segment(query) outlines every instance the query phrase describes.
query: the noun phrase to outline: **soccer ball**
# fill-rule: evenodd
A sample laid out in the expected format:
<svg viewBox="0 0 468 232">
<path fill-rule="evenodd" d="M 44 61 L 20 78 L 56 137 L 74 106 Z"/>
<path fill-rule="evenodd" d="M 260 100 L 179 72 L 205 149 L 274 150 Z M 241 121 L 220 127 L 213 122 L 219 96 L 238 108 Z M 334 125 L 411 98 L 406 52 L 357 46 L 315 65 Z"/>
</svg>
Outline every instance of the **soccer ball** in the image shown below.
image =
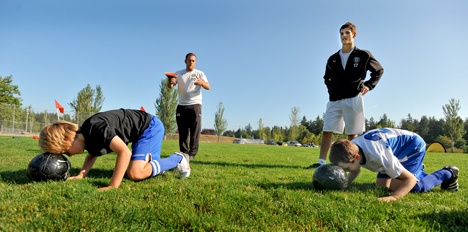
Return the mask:
<svg viewBox="0 0 468 232">
<path fill-rule="evenodd" d="M 342 190 L 346 188 L 348 182 L 346 173 L 341 167 L 334 165 L 327 164 L 323 164 L 316 169 L 313 175 L 313 185 L 315 189 L 320 190 Z"/>
<path fill-rule="evenodd" d="M 29 179 L 36 182 L 52 180 L 55 181 L 65 180 L 69 177 L 70 173 L 71 165 L 70 161 L 63 155 L 61 154 L 41 153 L 32 159 L 29 164 L 27 170 Z"/>
</svg>

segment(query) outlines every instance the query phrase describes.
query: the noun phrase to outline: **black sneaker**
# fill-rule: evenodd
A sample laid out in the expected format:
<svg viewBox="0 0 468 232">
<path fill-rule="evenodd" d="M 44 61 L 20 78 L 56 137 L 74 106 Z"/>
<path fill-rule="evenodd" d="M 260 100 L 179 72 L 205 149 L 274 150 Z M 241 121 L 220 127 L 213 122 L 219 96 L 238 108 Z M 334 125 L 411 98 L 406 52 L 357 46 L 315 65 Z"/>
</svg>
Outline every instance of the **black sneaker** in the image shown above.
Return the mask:
<svg viewBox="0 0 468 232">
<path fill-rule="evenodd" d="M 317 168 L 323 164 L 317 163 L 315 163 L 311 165 L 306 168 L 306 169 L 310 169 Z"/>
<path fill-rule="evenodd" d="M 452 177 L 449 179 L 442 182 L 441 187 L 442 190 L 454 191 L 458 191 L 458 186 L 459 188 L 458 182 L 458 178 L 459 170 L 457 167 L 453 166 L 446 166 L 442 168 L 448 170 L 452 173 Z"/>
</svg>

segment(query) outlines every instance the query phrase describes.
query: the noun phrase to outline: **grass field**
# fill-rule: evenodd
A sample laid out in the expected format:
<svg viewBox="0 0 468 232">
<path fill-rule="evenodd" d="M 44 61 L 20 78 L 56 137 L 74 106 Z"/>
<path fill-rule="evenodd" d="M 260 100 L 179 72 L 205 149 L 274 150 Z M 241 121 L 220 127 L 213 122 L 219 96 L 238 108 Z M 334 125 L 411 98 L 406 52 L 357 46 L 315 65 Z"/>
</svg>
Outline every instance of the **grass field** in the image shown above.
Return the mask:
<svg viewBox="0 0 468 232">
<path fill-rule="evenodd" d="M 456 193 L 443 191 L 438 187 L 430 192 L 422 194 L 411 194 L 395 202 L 386 203 L 377 201 L 378 196 L 390 194 L 385 190 L 374 187 L 375 174 L 364 169 L 355 182 L 345 191 L 316 192 L 311 183 L 313 170 L 304 169 L 318 158 L 318 148 L 286 147 L 224 143 L 202 142 L 199 154 L 191 163 L 192 173 L 189 178 L 180 180 L 174 171 L 140 182 L 125 180 L 119 189 L 98 193 L 97 188 L 109 184 L 116 156 L 111 154 L 100 157 L 86 179 L 62 182 L 30 183 L 26 175 L 26 168 L 30 160 L 40 152 L 36 141 L 29 137 L 14 138 L 0 136 L 0 231 L 468 231 L 467 191 L 468 179 L 464 172 L 468 166 L 468 154 L 428 153 L 425 161 L 426 171 L 431 172 L 449 164 L 460 167 L 460 190 Z M 72 165 L 72 174 L 77 174 L 86 155 L 78 155 L 70 158 Z M 177 150 L 177 141 L 166 140 L 163 147 L 163 157 Z"/>
</svg>

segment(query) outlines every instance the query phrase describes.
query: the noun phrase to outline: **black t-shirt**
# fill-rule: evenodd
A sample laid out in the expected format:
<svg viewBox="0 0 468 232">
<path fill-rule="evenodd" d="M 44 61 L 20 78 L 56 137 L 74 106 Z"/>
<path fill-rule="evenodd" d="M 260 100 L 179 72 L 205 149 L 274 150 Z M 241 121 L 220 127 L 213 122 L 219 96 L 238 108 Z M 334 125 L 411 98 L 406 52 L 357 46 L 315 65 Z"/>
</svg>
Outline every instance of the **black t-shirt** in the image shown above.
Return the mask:
<svg viewBox="0 0 468 232">
<path fill-rule="evenodd" d="M 112 139 L 116 136 L 120 137 L 125 143 L 136 142 L 145 129 L 147 129 L 151 121 L 152 117 L 150 114 L 139 110 L 120 109 L 97 113 L 84 121 L 80 128 L 80 131 L 84 137 L 85 141 L 85 148 L 88 152 L 90 154 L 94 156 L 100 156 L 112 152 L 109 146 Z"/>
</svg>

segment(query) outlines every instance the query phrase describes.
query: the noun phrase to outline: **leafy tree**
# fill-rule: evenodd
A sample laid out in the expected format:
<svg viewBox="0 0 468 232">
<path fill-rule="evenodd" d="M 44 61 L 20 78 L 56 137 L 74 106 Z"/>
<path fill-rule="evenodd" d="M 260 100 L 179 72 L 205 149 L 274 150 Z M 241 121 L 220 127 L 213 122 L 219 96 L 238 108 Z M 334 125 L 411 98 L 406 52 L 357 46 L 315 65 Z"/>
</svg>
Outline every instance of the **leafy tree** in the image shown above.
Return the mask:
<svg viewBox="0 0 468 232">
<path fill-rule="evenodd" d="M 165 138 L 167 133 L 170 133 L 174 131 L 176 127 L 176 118 L 175 118 L 177 106 L 178 93 L 176 89 L 167 87 L 167 79 L 162 79 L 160 85 L 160 94 L 158 99 L 157 97 L 155 104 L 156 112 L 156 116 L 160 119 L 164 126 L 165 130 Z"/>
<path fill-rule="evenodd" d="M 316 143 L 318 142 L 316 138 L 317 138 L 317 136 L 309 131 L 304 125 L 299 125 L 298 129 L 299 133 L 298 139 L 297 140 L 302 144 L 312 143 Z"/>
<path fill-rule="evenodd" d="M 87 86 L 78 92 L 77 98 L 70 103 L 69 104 L 75 113 L 75 119 L 77 123 L 81 123 L 83 121 L 87 118 L 101 110 L 105 98 L 104 98 L 102 90 L 100 86 L 101 85 L 97 85 L 95 90 L 88 84 Z"/>
<path fill-rule="evenodd" d="M 245 132 L 247 136 L 244 138 L 251 138 L 252 133 L 253 131 L 252 132 L 252 127 L 250 123 L 244 128 L 245 130 Z"/>
<path fill-rule="evenodd" d="M 4 77 L 0 76 L 0 121 L 6 122 L 7 121 L 11 122 L 12 125 L 6 125 L 9 127 L 14 126 L 15 115 L 18 115 L 21 105 L 21 100 L 20 96 L 21 94 L 19 90 L 18 86 L 13 84 L 13 78 L 11 75 Z"/>
<path fill-rule="evenodd" d="M 454 153 L 454 149 L 455 141 L 461 138 L 465 133 L 463 121 L 458 115 L 458 112 L 461 108 L 459 104 L 459 100 L 451 99 L 448 104 L 446 104 L 442 107 L 444 112 L 446 122 L 444 126 L 444 132 L 451 140 L 451 149 Z"/>
<path fill-rule="evenodd" d="M 13 78 L 12 75 L 4 77 L 0 76 L 0 103 L 8 104 L 12 105 L 21 106 L 21 100 L 20 96 L 21 94 L 17 85 L 13 85 Z"/>
<path fill-rule="evenodd" d="M 220 137 L 227 128 L 227 121 L 224 117 L 224 107 L 221 101 L 218 106 L 218 109 L 216 113 L 215 114 L 215 132 L 218 137 L 218 144 L 220 141 Z"/>
<path fill-rule="evenodd" d="M 235 137 L 235 131 L 232 130 L 228 130 L 224 132 L 223 135 L 224 136 L 231 137 Z"/>
<path fill-rule="evenodd" d="M 276 141 L 284 141 L 285 137 L 286 139 L 286 134 L 284 129 L 281 127 L 277 126 L 273 126 L 271 131 L 272 135 L 272 138 Z"/>
<path fill-rule="evenodd" d="M 263 128 L 263 132 L 266 136 L 265 139 L 268 140 L 272 139 L 272 137 L 271 128 L 269 127 L 265 127 Z"/>
<path fill-rule="evenodd" d="M 299 123 L 299 115 L 300 109 L 297 107 L 293 107 L 291 110 L 290 120 L 291 124 L 290 124 L 291 126 L 288 135 L 289 140 L 297 140 L 299 131 L 298 129 Z"/>
<path fill-rule="evenodd" d="M 372 116 L 368 121 L 366 118 L 365 122 L 367 130 L 369 130 L 376 129 L 377 127 L 377 123 L 376 123 L 374 118 Z"/>
<path fill-rule="evenodd" d="M 264 127 L 262 118 L 260 118 L 258 122 L 258 133 L 257 137 L 260 139 L 269 139 L 269 136 L 266 131 L 266 128 Z"/>
<path fill-rule="evenodd" d="M 238 138 L 250 138 L 250 133 L 247 133 L 246 130 L 242 130 L 240 127 L 235 133 L 235 137 Z M 249 123 L 248 126 L 246 126 L 247 129 L 250 125 Z"/>
<path fill-rule="evenodd" d="M 401 124 L 400 128 L 403 129 L 415 132 L 416 128 L 415 121 L 412 117 L 411 114 L 408 114 L 407 118 L 401 120 Z"/>
<path fill-rule="evenodd" d="M 322 133 L 324 122 L 323 118 L 320 118 L 320 116 L 316 116 L 318 117 L 313 121 L 310 124 L 310 128 L 307 128 L 311 131 L 310 132 L 316 135 L 320 135 Z"/>
<path fill-rule="evenodd" d="M 307 116 L 303 116 L 303 117 L 299 124 L 300 125 L 304 126 L 309 132 L 311 131 L 311 127 L 312 121 L 308 121 L 306 117 Z"/>
<path fill-rule="evenodd" d="M 464 130 L 468 132 L 468 118 L 466 118 L 464 124 Z M 464 141 L 468 141 L 468 133 L 465 133 L 463 136 Z M 463 149 L 465 153 L 468 153 L 468 146 L 465 144 Z"/>
<path fill-rule="evenodd" d="M 429 129 L 430 131 L 429 124 L 429 118 L 426 116 L 422 116 L 419 122 L 416 119 L 415 121 L 416 127 L 415 132 L 421 136 L 426 142 L 432 142 L 425 139 L 428 137 Z"/>
<path fill-rule="evenodd" d="M 445 123 L 444 119 L 436 119 L 433 115 L 431 118 L 430 116 L 428 123 L 428 127 L 429 129 L 427 134 L 426 137 L 423 137 L 426 142 L 432 142 L 436 141 L 440 134 L 441 136 L 443 133 L 443 128 Z"/>
<path fill-rule="evenodd" d="M 377 127 L 380 128 L 394 128 L 395 126 L 395 122 L 394 122 L 389 119 L 388 118 L 386 114 L 384 114 L 380 119 L 378 123 L 377 122 Z"/>
<path fill-rule="evenodd" d="M 467 131 L 468 131 L 468 118 L 466 118 L 464 124 L 464 130 Z M 467 141 L 468 141 L 468 133 L 466 133 L 463 135 L 463 139 Z"/>
</svg>

